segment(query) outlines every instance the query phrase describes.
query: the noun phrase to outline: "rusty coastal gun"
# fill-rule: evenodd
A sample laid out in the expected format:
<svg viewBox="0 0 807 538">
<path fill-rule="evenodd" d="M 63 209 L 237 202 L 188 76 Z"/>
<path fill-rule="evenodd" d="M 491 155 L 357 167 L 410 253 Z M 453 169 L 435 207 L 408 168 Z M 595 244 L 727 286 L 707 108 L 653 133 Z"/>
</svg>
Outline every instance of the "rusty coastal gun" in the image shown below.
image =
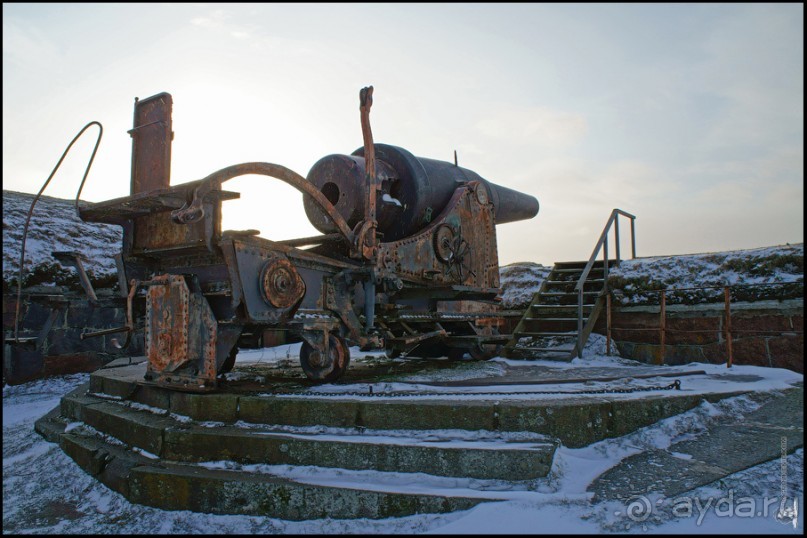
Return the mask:
<svg viewBox="0 0 807 538">
<path fill-rule="evenodd" d="M 243 336 L 269 328 L 280 329 L 301 340 L 300 364 L 307 377 L 316 382 L 333 382 L 348 370 L 351 346 L 383 350 L 389 355 L 483 359 L 495 355 L 510 335 L 498 334 L 503 320 L 498 316 L 500 299 L 496 225 L 531 218 L 539 211 L 538 201 L 532 196 L 492 183 L 455 163 L 417 157 L 401 147 L 373 142 L 369 122 L 372 86 L 360 92 L 360 111 L 364 144 L 350 155 L 329 155 L 316 162 L 306 178 L 280 165 L 258 162 L 233 165 L 199 180 L 171 186 L 172 97 L 166 92 L 135 102 L 130 195 L 81 208 L 82 220 L 123 226 L 122 250 L 118 257 L 119 280 L 127 305 L 127 323 L 117 330 L 130 336 L 142 328 L 148 362 L 145 380 L 165 386 L 200 391 L 215 389 L 220 375 L 232 369 Z M 228 180 L 244 174 L 258 174 L 281 180 L 302 192 L 306 216 L 322 235 L 276 242 L 259 236 L 257 230 L 221 231 L 222 203 L 240 196 L 221 187 Z"/>
</svg>

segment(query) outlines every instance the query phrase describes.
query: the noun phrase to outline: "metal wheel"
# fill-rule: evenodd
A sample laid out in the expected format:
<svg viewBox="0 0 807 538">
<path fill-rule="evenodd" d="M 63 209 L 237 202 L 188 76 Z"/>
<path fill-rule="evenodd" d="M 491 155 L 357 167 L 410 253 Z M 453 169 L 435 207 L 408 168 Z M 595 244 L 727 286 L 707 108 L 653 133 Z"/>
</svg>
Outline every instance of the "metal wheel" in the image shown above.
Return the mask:
<svg viewBox="0 0 807 538">
<path fill-rule="evenodd" d="M 300 360 L 301 366 L 307 377 L 313 381 L 320 382 L 332 382 L 342 376 L 348 368 L 350 356 L 347 345 L 343 339 L 333 334 L 329 334 L 327 358 L 322 349 L 315 348 L 304 339 L 300 352 Z"/>
<path fill-rule="evenodd" d="M 470 349 L 469 353 L 472 359 L 477 360 L 487 360 L 497 356 L 501 353 L 503 346 L 500 344 L 477 344 Z M 487 336 L 494 336 L 499 334 L 498 329 L 491 327 L 487 327 L 480 333 Z"/>
<path fill-rule="evenodd" d="M 488 360 L 499 355 L 502 349 L 502 345 L 498 344 L 484 344 L 475 346 L 468 351 L 472 359 L 477 360 Z"/>
<path fill-rule="evenodd" d="M 450 270 L 455 274 L 457 282 L 464 283 L 468 278 L 469 274 L 473 274 L 470 268 L 471 267 L 470 258 L 470 248 L 469 244 L 462 236 L 458 236 L 456 239 L 452 249 L 453 254 L 452 259 L 452 264 L 450 264 Z"/>
<path fill-rule="evenodd" d="M 446 223 L 444 223 L 437 227 L 433 237 L 433 245 L 437 258 L 442 262 L 450 264 L 453 256 L 453 247 L 455 239 L 455 235 L 453 227 Z"/>
<path fill-rule="evenodd" d="M 465 283 L 469 276 L 476 276 L 472 269 L 470 243 L 463 238 L 460 228 L 456 230 L 450 225 L 443 222 L 436 230 L 433 236 L 433 248 L 438 259 L 446 265 L 445 272 L 446 276 L 460 283 Z"/>
<path fill-rule="evenodd" d="M 459 361 L 464 360 L 465 354 L 469 351 L 464 348 L 450 348 L 447 354 L 447 358 L 451 361 Z"/>
</svg>

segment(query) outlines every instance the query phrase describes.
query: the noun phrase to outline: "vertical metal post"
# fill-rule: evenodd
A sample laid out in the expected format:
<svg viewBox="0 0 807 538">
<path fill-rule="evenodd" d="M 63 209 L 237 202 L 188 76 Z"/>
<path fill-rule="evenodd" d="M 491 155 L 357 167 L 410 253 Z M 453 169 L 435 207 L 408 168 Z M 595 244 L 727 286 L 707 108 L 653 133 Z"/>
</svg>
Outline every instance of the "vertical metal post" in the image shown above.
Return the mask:
<svg viewBox="0 0 807 538">
<path fill-rule="evenodd" d="M 660 307 L 660 352 L 657 360 L 657 364 L 664 364 L 665 350 L 666 314 L 666 295 L 665 290 L 661 290 Z"/>
<path fill-rule="evenodd" d="M 608 262 L 608 239 L 606 234 L 606 236 L 603 248 L 604 256 L 604 271 L 603 275 L 604 281 L 604 285 L 608 284 L 607 283 L 609 271 Z"/>
<path fill-rule="evenodd" d="M 360 248 L 360 256 L 367 260 L 374 260 L 377 253 L 377 243 L 376 232 L 377 228 L 376 211 L 376 206 L 378 186 L 376 168 L 373 137 L 369 117 L 370 110 L 373 102 L 373 86 L 363 88 L 360 92 L 360 116 L 364 147 L 365 169 L 366 199 L 364 220 L 359 228 L 357 244 Z"/>
<path fill-rule="evenodd" d="M 611 340 L 611 296 L 609 292 L 606 296 L 606 341 L 607 355 L 610 356 Z"/>
<path fill-rule="evenodd" d="M 619 219 L 619 214 L 615 212 L 614 217 L 615 243 L 615 250 L 616 260 L 618 264 L 621 259 L 620 254 L 620 248 L 619 225 L 618 226 Z"/>
<path fill-rule="evenodd" d="M 583 292 L 584 284 L 578 291 L 578 321 L 577 328 L 578 326 L 577 335 L 577 354 L 578 358 L 582 358 L 582 343 L 583 321 Z"/>
<path fill-rule="evenodd" d="M 630 220 L 631 226 L 631 238 L 632 254 L 632 258 L 635 259 L 636 257 L 635 233 L 634 222 L 635 224 L 635 218 L 631 218 Z"/>
<path fill-rule="evenodd" d="M 371 269 L 368 282 L 364 282 L 365 302 L 365 327 L 368 332 L 374 327 L 375 300 L 375 284 L 374 271 Z"/>
<path fill-rule="evenodd" d="M 126 298 L 128 295 L 128 286 L 127 284 L 125 267 L 122 256 L 122 252 L 118 252 L 114 257 L 116 264 L 118 278 L 119 292 L 121 297 Z"/>
<path fill-rule="evenodd" d="M 727 285 L 724 289 L 725 305 L 725 326 L 727 350 L 727 368 L 731 368 L 733 361 L 733 351 L 732 346 L 731 325 L 730 300 L 730 289 Z"/>
<path fill-rule="evenodd" d="M 367 197 L 366 201 L 363 231 L 364 236 L 358 238 L 362 257 L 368 260 L 374 260 L 377 253 L 376 231 L 377 227 L 376 212 L 376 205 L 378 186 L 373 137 L 370 124 L 369 115 L 373 100 L 373 86 L 363 88 L 360 92 L 360 114 L 364 148 L 366 191 Z M 367 280 L 364 284 L 365 314 L 366 329 L 369 333 L 374 324 L 375 294 L 376 287 L 374 270 L 370 269 Z"/>
<path fill-rule="evenodd" d="M 132 163 L 130 193 L 132 195 L 170 187 L 171 146 L 173 137 L 172 126 L 172 96 L 165 92 L 140 100 L 135 98 L 133 128 L 128 132 L 132 138 Z"/>
</svg>

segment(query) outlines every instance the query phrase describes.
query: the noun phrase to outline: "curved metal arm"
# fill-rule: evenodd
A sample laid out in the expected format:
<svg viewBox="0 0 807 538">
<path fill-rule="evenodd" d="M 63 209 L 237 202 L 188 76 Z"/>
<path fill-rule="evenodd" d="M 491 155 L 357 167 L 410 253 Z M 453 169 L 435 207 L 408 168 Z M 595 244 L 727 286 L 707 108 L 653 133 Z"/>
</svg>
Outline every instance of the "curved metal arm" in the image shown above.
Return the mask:
<svg viewBox="0 0 807 538">
<path fill-rule="evenodd" d="M 24 267 L 26 240 L 30 221 L 34 207 L 42 194 L 49 184 L 73 145 L 89 127 L 96 125 L 99 129 L 99 134 L 92 153 L 88 163 L 75 200 L 76 215 L 81 219 L 79 208 L 79 198 L 85 182 L 93 162 L 103 134 L 103 127 L 98 121 L 92 121 L 83 127 L 66 148 L 61 157 L 33 200 L 30 207 L 24 224 L 21 244 L 20 259 L 17 282 L 17 300 L 15 308 L 14 337 L 15 341 L 18 341 L 18 323 L 21 297 L 22 275 Z"/>
<path fill-rule="evenodd" d="M 354 241 L 354 234 L 344 218 L 338 213 L 334 207 L 322 193 L 302 176 L 284 166 L 265 162 L 253 162 L 237 164 L 224 168 L 209 175 L 200 181 L 201 185 L 197 190 L 201 196 L 215 184 L 219 184 L 238 176 L 250 174 L 265 175 L 281 180 L 313 198 L 319 206 L 332 220 L 346 240 L 352 245 Z M 195 212 L 196 208 L 192 205 L 176 212 L 176 218 L 183 219 L 183 210 Z"/>
</svg>

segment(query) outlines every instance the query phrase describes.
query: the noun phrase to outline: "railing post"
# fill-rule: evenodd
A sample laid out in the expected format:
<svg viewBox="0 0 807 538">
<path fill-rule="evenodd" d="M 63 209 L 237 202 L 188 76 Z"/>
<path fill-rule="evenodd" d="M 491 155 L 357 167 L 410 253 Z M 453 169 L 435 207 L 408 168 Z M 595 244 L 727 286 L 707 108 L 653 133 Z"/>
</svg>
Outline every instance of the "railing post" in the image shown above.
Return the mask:
<svg viewBox="0 0 807 538">
<path fill-rule="evenodd" d="M 620 244 L 618 225 L 618 218 L 620 214 L 631 218 L 632 248 L 633 257 L 635 258 L 635 247 L 633 215 L 614 207 L 607 222 L 583 271 L 578 280 L 575 288 L 578 292 L 578 325 L 577 352 L 578 358 L 582 358 L 583 310 L 583 298 L 585 283 L 602 247 L 604 256 L 603 271 L 603 285 L 597 296 L 597 302 L 601 299 L 603 294 L 608 294 L 609 263 L 608 244 L 611 226 L 615 226 L 616 256 L 617 262 L 621 261 Z"/>
<path fill-rule="evenodd" d="M 610 293 L 607 293 L 606 298 L 606 343 L 607 355 L 610 356 L 611 338 L 611 297 Z"/>
<path fill-rule="evenodd" d="M 583 327 L 583 290 L 584 286 L 581 286 L 578 292 L 578 319 L 577 350 L 577 354 L 578 358 L 582 358 L 582 344 L 581 346 Z"/>
<path fill-rule="evenodd" d="M 665 290 L 661 290 L 660 307 L 660 352 L 656 363 L 660 365 L 664 363 L 665 349 L 666 314 L 666 295 Z"/>
<path fill-rule="evenodd" d="M 733 361 L 733 355 L 731 331 L 730 295 L 730 289 L 727 285 L 724 289 L 725 305 L 725 326 L 727 350 L 727 368 L 731 368 Z"/>
<path fill-rule="evenodd" d="M 635 234 L 634 224 L 635 222 L 635 217 L 631 217 L 633 218 L 630 218 L 631 228 L 631 237 L 632 255 L 632 259 L 636 258 Z"/>
</svg>

